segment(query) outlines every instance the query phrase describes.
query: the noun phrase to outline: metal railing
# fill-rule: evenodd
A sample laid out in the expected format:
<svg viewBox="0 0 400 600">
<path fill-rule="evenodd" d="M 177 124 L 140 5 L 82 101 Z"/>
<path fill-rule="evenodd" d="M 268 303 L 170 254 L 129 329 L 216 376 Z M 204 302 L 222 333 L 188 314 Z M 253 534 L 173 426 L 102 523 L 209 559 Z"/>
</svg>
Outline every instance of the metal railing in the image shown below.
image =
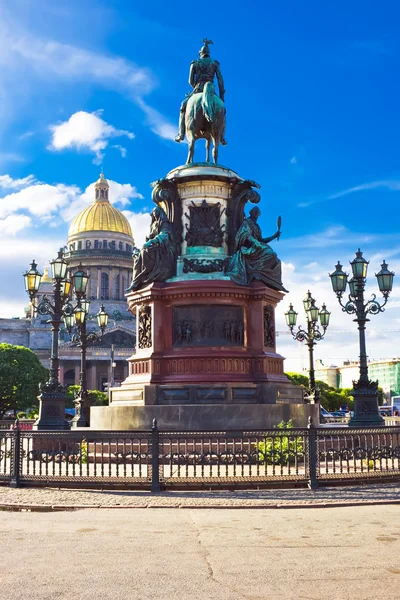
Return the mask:
<svg viewBox="0 0 400 600">
<path fill-rule="evenodd" d="M 24 419 L 18 421 L 18 427 L 22 430 L 32 430 L 33 424 L 35 423 L 35 419 Z M 4 420 L 0 420 L 0 430 L 3 429 L 14 429 L 16 423 L 16 419 L 2 419 Z"/>
<path fill-rule="evenodd" d="M 319 485 L 352 480 L 356 481 L 400 478 L 400 427 L 350 429 L 346 428 L 316 428 L 311 424 L 306 428 L 274 429 L 253 431 L 171 432 L 160 431 L 155 422 L 151 431 L 93 431 L 89 429 L 65 431 L 23 431 L 18 425 L 12 430 L 0 430 L 0 482 L 15 487 L 21 486 L 50 485 L 82 487 L 109 486 L 148 489 L 156 492 L 162 489 L 211 487 L 230 488 L 294 484 L 315 488 Z"/>
</svg>

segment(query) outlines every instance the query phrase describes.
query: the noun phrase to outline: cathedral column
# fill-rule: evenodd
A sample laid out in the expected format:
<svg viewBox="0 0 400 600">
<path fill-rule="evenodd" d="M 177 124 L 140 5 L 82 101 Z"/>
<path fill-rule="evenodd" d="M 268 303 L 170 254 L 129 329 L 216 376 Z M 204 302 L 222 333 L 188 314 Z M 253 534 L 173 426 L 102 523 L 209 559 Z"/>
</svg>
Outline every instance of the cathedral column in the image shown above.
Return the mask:
<svg viewBox="0 0 400 600">
<path fill-rule="evenodd" d="M 97 389 L 96 374 L 96 364 L 97 363 L 93 362 L 88 370 L 88 388 L 92 390 Z"/>
<path fill-rule="evenodd" d="M 101 295 L 101 269 L 102 268 L 98 267 L 97 282 L 97 299 L 100 299 Z"/>
<path fill-rule="evenodd" d="M 120 268 L 119 270 L 119 298 L 121 301 L 124 297 L 123 280 L 123 276 Z"/>
<path fill-rule="evenodd" d="M 75 373 L 74 378 L 74 383 L 75 385 L 79 385 L 80 377 L 80 367 L 79 363 L 75 365 L 74 369 Z"/>
</svg>

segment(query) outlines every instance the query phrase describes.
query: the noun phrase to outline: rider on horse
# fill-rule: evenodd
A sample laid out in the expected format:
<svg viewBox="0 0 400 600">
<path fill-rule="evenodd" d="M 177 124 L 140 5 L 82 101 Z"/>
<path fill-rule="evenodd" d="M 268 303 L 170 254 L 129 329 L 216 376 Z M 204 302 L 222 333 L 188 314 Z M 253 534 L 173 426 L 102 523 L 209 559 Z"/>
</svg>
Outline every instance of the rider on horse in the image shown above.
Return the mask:
<svg viewBox="0 0 400 600">
<path fill-rule="evenodd" d="M 223 78 L 220 69 L 219 61 L 210 58 L 209 44 L 212 44 L 212 41 L 205 38 L 203 46 L 199 52 L 200 59 L 195 60 L 191 63 L 189 79 L 189 82 L 193 89 L 186 97 L 182 104 L 180 109 L 179 132 L 175 139 L 176 143 L 184 140 L 185 136 L 185 115 L 187 103 L 190 97 L 194 94 L 203 92 L 204 85 L 208 82 L 214 82 L 214 76 L 216 76 L 218 82 L 219 96 L 223 102 L 225 92 Z M 226 145 L 226 139 L 221 140 L 221 145 Z"/>
</svg>

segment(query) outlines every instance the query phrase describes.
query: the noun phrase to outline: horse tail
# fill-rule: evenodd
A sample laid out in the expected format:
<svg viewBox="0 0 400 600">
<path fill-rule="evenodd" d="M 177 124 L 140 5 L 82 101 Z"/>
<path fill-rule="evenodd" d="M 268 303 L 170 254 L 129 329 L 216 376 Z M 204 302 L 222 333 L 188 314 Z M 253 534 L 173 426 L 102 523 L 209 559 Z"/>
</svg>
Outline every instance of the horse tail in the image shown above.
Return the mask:
<svg viewBox="0 0 400 600">
<path fill-rule="evenodd" d="M 207 82 L 205 85 L 203 90 L 201 103 L 205 119 L 212 124 L 215 120 L 215 110 L 216 106 L 214 98 L 214 88 L 212 82 Z"/>
</svg>

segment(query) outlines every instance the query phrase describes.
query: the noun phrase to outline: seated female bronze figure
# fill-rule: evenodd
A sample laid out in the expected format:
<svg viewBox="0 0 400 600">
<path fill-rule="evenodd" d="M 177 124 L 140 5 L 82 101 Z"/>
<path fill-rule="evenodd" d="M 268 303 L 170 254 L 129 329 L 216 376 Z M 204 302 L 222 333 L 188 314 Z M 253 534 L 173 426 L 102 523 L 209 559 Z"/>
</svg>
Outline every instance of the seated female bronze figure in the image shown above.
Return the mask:
<svg viewBox="0 0 400 600">
<path fill-rule="evenodd" d="M 262 281 L 267 286 L 275 289 L 284 290 L 281 278 L 281 262 L 274 251 L 267 243 L 280 237 L 279 229 L 273 236 L 266 238 L 262 238 L 261 230 L 256 221 L 261 213 L 259 207 L 254 207 L 250 212 L 248 218 L 245 218 L 235 237 L 235 251 L 230 260 L 226 274 L 235 282 L 241 285 L 248 285 L 254 280 Z"/>
<path fill-rule="evenodd" d="M 130 291 L 138 289 L 144 286 L 157 281 L 162 282 L 171 277 L 175 274 L 176 264 L 176 247 L 171 223 L 163 209 L 159 205 L 151 212 L 151 220 L 150 233 L 140 252 L 134 255 L 133 274 L 132 282 L 130 286 L 126 291 Z"/>
</svg>

